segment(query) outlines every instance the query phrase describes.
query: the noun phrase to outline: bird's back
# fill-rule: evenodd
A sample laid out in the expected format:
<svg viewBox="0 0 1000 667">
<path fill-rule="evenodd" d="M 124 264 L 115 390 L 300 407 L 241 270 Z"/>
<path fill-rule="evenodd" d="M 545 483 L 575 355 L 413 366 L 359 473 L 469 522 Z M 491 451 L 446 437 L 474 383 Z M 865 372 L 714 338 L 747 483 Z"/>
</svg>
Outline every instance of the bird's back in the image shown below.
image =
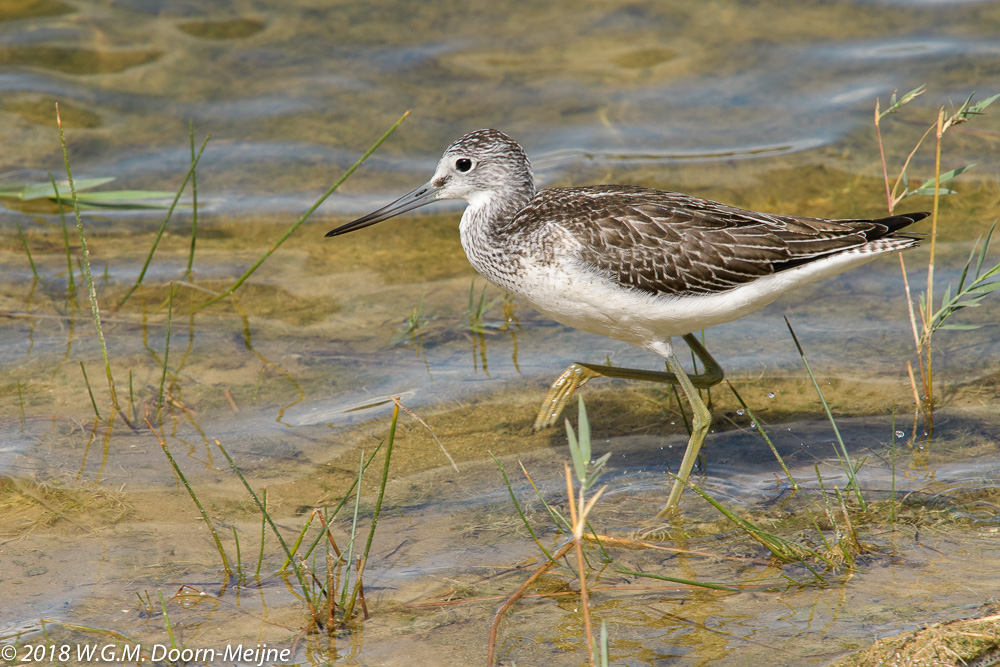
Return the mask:
<svg viewBox="0 0 1000 667">
<path fill-rule="evenodd" d="M 529 204 L 496 232 L 520 238 L 519 243 L 532 246 L 540 258 L 575 251 L 579 260 L 614 279 L 619 285 L 654 293 L 680 295 L 710 294 L 729 290 L 767 276 L 844 253 L 881 254 L 918 245 L 917 237 L 898 235 L 898 231 L 929 215 L 923 212 L 876 219 L 827 219 L 758 213 L 687 195 L 638 187 L 610 185 L 539 190 Z"/>
</svg>

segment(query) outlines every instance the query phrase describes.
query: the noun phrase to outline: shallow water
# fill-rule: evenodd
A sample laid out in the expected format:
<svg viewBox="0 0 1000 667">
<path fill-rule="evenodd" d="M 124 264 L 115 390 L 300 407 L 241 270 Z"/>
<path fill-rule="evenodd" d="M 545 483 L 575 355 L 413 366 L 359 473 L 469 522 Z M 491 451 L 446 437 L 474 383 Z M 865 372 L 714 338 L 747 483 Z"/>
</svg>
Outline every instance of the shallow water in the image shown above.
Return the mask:
<svg viewBox="0 0 1000 667">
<path fill-rule="evenodd" d="M 659 362 L 624 344 L 560 327 L 489 287 L 482 331 L 471 330 L 468 309 L 482 288 L 457 243 L 457 207 L 444 205 L 344 237 L 321 239 L 323 232 L 426 181 L 442 149 L 464 131 L 493 125 L 524 143 L 542 185 L 624 182 L 686 191 L 757 209 L 827 216 L 877 215 L 886 207 L 871 119 L 875 99 L 927 83 L 928 93 L 882 125 L 890 164 L 899 164 L 943 105 L 1000 90 L 997 4 L 980 2 L 736 3 L 430 3 L 330 4 L 101 3 L 0 0 L 0 183 L 43 182 L 63 169 L 52 105 L 59 101 L 76 178 L 115 176 L 114 188 L 176 189 L 190 161 L 188 122 L 212 138 L 197 171 L 200 210 L 194 272 L 187 277 L 191 210 L 176 212 L 139 289 L 116 309 L 141 270 L 164 212 L 86 212 L 84 222 L 117 392 L 134 431 L 115 417 L 85 288 L 70 296 L 60 220 L 53 207 L 0 200 L 0 517 L 0 639 L 42 644 L 41 618 L 54 645 L 127 641 L 169 645 L 167 619 L 180 644 L 193 649 L 262 643 L 293 650 L 293 664 L 482 664 L 492 614 L 542 561 L 489 454 L 498 456 L 546 549 L 562 542 L 517 465 L 521 462 L 551 503 L 561 502 L 564 430 L 529 433 L 546 385 L 574 359 L 655 368 Z M 727 389 L 713 390 L 715 424 L 697 483 L 727 506 L 791 539 L 816 540 L 805 512 L 825 513 L 813 466 L 819 464 L 826 490 L 845 485 L 828 423 L 781 318 L 792 320 L 853 456 L 868 455 L 861 477 L 870 499 L 903 498 L 899 517 L 863 519 L 858 535 L 872 546 L 852 575 L 833 573 L 819 586 L 802 567 L 780 565 L 691 492 L 663 544 L 711 556 L 610 548 L 611 565 L 591 551 L 594 617 L 607 621 L 614 663 L 665 664 L 821 664 L 880 637 L 929 622 L 971 615 L 996 597 L 999 345 L 994 302 L 955 316 L 982 329 L 940 332 L 933 348 L 939 405 L 931 440 L 912 421 L 912 394 L 904 366 L 913 348 L 898 260 L 886 259 L 797 292 L 738 322 L 708 330 L 707 343 L 806 489 L 792 496 L 773 456 Z M 396 395 L 435 432 L 402 415 L 385 502 L 364 580 L 371 619 L 329 640 L 312 632 L 296 579 L 274 574 L 284 559 L 272 534 L 267 535 L 261 581 L 225 587 L 212 537 L 141 417 L 148 411 L 235 559 L 235 526 L 245 567 L 256 568 L 261 516 L 215 444 L 223 444 L 268 503 L 286 540 L 293 540 L 312 508 L 336 506 L 356 476 L 360 455 L 387 438 L 390 395 Z M 630 537 L 649 525 L 685 445 L 683 421 L 669 390 L 596 380 L 585 391 L 598 456 L 610 450 L 608 488 L 592 519 L 597 532 Z M 973 242 L 998 215 L 996 111 L 946 134 L 943 169 L 978 162 L 942 203 L 936 292 L 956 280 Z M 582 664 L 582 624 L 574 575 L 563 567 L 543 576 L 501 625 L 499 657 L 507 664 Z M 408 107 L 414 113 L 373 157 L 229 299 L 191 315 L 189 309 L 232 283 Z M 744 587 L 736 594 L 620 574 L 619 568 Z M 171 280 L 175 286 L 163 409 L 157 417 Z M 926 283 L 927 244 L 906 258 L 914 291 Z M 360 512 L 364 531 L 375 501 L 378 458 L 365 479 Z M 932 174 L 933 152 L 925 148 L 913 159 L 913 182 Z M 351 501 L 333 529 L 341 546 L 349 540 Z M 35 280 L 16 227 L 21 227 L 39 277 Z M 902 210 L 926 210 L 929 197 L 901 203 Z M 95 420 L 81 361 L 103 420 Z M 173 597 L 182 585 L 209 595 Z M 69 216 L 74 264 L 81 253 Z"/>
</svg>

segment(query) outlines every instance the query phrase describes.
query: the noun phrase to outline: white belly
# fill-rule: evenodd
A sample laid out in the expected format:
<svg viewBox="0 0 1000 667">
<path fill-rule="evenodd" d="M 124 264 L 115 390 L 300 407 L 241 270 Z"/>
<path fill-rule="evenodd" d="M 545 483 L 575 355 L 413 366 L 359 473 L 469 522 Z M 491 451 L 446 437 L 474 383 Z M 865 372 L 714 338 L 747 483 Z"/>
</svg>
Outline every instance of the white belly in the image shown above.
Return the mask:
<svg viewBox="0 0 1000 667">
<path fill-rule="evenodd" d="M 672 337 L 686 334 L 714 325 L 734 320 L 769 304 L 786 292 L 803 285 L 844 272 L 872 260 L 886 252 L 854 251 L 839 254 L 765 277 L 724 292 L 702 295 L 674 296 L 655 294 L 621 286 L 608 277 L 570 260 L 561 265 L 541 265 L 525 262 L 516 287 L 511 291 L 520 299 L 561 324 L 588 332 L 605 335 L 656 352 Z"/>
</svg>

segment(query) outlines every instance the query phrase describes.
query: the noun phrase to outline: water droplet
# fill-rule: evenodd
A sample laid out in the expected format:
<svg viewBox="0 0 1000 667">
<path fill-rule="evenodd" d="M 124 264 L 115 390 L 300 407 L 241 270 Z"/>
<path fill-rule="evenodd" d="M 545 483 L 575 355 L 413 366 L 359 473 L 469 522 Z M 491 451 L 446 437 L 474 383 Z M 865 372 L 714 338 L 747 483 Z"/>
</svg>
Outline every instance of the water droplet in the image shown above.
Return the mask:
<svg viewBox="0 0 1000 667">
<path fill-rule="evenodd" d="M 750 429 L 756 429 L 757 426 L 755 421 L 751 421 L 750 427 L 752 428 Z"/>
<path fill-rule="evenodd" d="M 741 408 L 736 410 L 736 414 L 740 416 L 744 415 L 745 414 L 745 410 Z"/>
<path fill-rule="evenodd" d="M 769 392 L 768 395 L 769 398 L 775 398 L 776 395 L 775 392 Z"/>
<path fill-rule="evenodd" d="M 905 432 L 901 430 L 896 430 L 894 435 L 898 438 L 902 438 L 905 437 Z"/>
</svg>

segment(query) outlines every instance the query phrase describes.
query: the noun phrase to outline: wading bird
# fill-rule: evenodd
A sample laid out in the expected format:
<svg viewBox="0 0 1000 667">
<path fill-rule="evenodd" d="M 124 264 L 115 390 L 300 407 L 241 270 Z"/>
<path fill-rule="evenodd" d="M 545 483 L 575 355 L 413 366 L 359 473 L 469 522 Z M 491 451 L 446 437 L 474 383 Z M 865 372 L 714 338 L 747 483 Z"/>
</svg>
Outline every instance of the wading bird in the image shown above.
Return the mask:
<svg viewBox="0 0 1000 667">
<path fill-rule="evenodd" d="M 563 325 L 619 339 L 665 358 L 667 372 L 621 368 L 578 362 L 570 365 L 552 385 L 535 421 L 535 430 L 553 423 L 576 388 L 599 376 L 679 384 L 693 409 L 692 433 L 663 514 L 674 510 L 712 420 L 696 389 L 709 387 L 723 380 L 723 370 L 691 332 L 736 319 L 766 305 L 793 288 L 850 270 L 879 256 L 917 246 L 920 238 L 897 233 L 930 214 L 916 212 L 877 219 L 825 219 L 753 212 L 688 195 L 620 184 L 536 190 L 529 159 L 520 145 L 501 131 L 486 129 L 468 133 L 446 148 L 431 181 L 380 209 L 328 232 L 327 237 L 355 231 L 443 198 L 467 201 L 459 228 L 462 245 L 472 266 L 490 282 Z M 675 355 L 671 340 L 680 335 L 704 365 L 703 373 L 687 376 Z"/>
</svg>

